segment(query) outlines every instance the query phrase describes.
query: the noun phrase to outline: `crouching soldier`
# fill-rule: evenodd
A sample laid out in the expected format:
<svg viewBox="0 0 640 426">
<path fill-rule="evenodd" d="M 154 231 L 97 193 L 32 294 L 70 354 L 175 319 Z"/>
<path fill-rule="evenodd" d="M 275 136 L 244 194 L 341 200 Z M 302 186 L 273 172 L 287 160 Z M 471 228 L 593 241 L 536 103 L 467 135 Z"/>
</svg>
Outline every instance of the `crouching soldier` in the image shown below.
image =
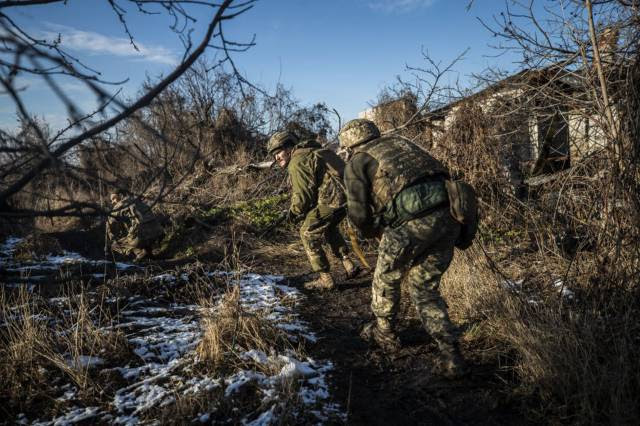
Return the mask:
<svg viewBox="0 0 640 426">
<path fill-rule="evenodd" d="M 370 120 L 356 119 L 345 124 L 339 134 L 340 144 L 348 150 L 350 157 L 345 169 L 345 181 L 349 219 L 365 237 L 380 237 L 377 262 L 372 283 L 372 309 L 376 320 L 363 328 L 362 337 L 375 342 L 386 350 L 399 350 L 400 342 L 395 331 L 401 281 L 406 279 L 411 297 L 424 327 L 439 346 L 439 366 L 445 375 L 456 376 L 464 373 L 464 362 L 459 351 L 453 325 L 450 321 L 446 305 L 439 292 L 440 279 L 452 260 L 455 242 L 460 232 L 460 225 L 450 216 L 448 198 L 444 181 L 449 175 L 448 170 L 428 153 L 406 139 L 396 136 L 380 137 L 379 129 Z"/>
<path fill-rule="evenodd" d="M 323 149 L 319 143 L 311 139 L 300 142 L 296 135 L 290 132 L 277 132 L 269 139 L 267 149 L 281 168 L 287 167 L 292 187 L 291 203 L 288 213 L 288 221 L 294 223 L 302 221 L 300 236 L 313 271 L 319 273 L 318 279 L 305 284 L 306 289 L 331 289 L 336 286 L 330 271 L 330 266 L 322 244 L 327 243 L 336 257 L 340 259 L 348 277 L 354 276 L 358 271 L 348 256 L 348 250 L 344 239 L 338 230 L 339 223 L 344 219 L 346 198 L 344 192 L 342 178 L 345 164 L 340 157 L 331 150 Z"/>
<path fill-rule="evenodd" d="M 158 219 L 147 205 L 139 199 L 126 196 L 124 192 L 118 191 L 111 194 L 110 198 L 113 205 L 113 212 L 107 222 L 107 229 L 108 237 L 111 243 L 111 250 L 124 255 L 134 254 L 136 261 L 151 257 L 153 246 L 163 238 L 163 230 Z"/>
</svg>

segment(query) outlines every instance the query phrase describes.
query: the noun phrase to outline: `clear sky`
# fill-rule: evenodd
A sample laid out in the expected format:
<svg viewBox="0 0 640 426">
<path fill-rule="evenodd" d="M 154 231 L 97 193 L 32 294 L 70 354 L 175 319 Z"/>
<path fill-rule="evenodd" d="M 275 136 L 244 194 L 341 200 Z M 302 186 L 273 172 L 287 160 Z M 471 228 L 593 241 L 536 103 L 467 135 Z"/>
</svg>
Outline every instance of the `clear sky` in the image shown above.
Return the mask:
<svg viewBox="0 0 640 426">
<path fill-rule="evenodd" d="M 344 121 L 353 118 L 372 101 L 383 87 L 393 82 L 396 76 L 404 74 L 405 64 L 422 66 L 421 49 L 425 48 L 434 59 L 448 62 L 469 47 L 467 58 L 456 66 L 463 83 L 471 72 L 478 72 L 493 64 L 512 70 L 514 57 L 493 57 L 496 53 L 488 45 L 495 41 L 477 19 L 490 20 L 504 8 L 503 0 L 476 0 L 471 9 L 467 10 L 468 0 L 259 0 L 252 10 L 228 23 L 225 28 L 231 38 L 240 41 L 249 40 L 255 33 L 257 45 L 245 53 L 238 53 L 235 57 L 238 67 L 254 83 L 272 89 L 279 82 L 292 89 L 296 97 L 305 104 L 323 102 L 339 111 Z M 180 58 L 182 46 L 178 38 L 167 28 L 171 21 L 166 15 L 144 16 L 130 10 L 126 17 L 141 52 L 136 52 L 130 45 L 116 16 L 107 6 L 107 0 L 69 0 L 66 6 L 62 4 L 23 8 L 5 11 L 31 32 L 51 38 L 60 33 L 63 45 L 89 65 L 102 71 L 105 78 L 113 81 L 130 79 L 124 87 L 126 94 L 133 95 L 147 75 L 156 76 L 169 70 Z M 43 84 L 27 77 L 23 83 L 29 87 L 27 99 L 32 109 L 56 126 L 63 124 L 65 115 Z M 0 96 L 0 125 L 5 129 L 15 126 L 15 109 L 4 96 Z M 66 88 L 82 106 L 89 110 L 93 104 L 93 98 L 76 84 L 68 83 Z M 203 14 L 202 25 L 207 20 Z"/>
</svg>

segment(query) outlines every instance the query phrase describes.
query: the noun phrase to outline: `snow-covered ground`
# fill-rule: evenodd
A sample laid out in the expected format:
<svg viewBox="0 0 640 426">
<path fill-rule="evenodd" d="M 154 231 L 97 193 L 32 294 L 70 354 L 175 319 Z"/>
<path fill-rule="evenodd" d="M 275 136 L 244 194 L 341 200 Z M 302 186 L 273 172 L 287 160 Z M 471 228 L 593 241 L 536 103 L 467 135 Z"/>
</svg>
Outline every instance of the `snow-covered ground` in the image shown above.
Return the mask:
<svg viewBox="0 0 640 426">
<path fill-rule="evenodd" d="M 113 265 L 116 270 L 122 271 L 139 268 L 135 265 L 121 262 L 112 262 L 105 260 L 90 260 L 77 253 L 73 252 L 64 251 L 60 254 L 48 254 L 43 260 L 23 261 L 18 261 L 13 258 L 16 247 L 23 239 L 10 236 L 4 243 L 0 244 L 0 266 L 5 273 L 12 273 L 27 277 L 35 283 L 47 278 L 47 274 L 59 270 L 65 266 L 78 265 L 83 265 L 95 267 L 105 265 Z"/>
<path fill-rule="evenodd" d="M 203 314 L 211 315 L 211 309 L 194 304 L 167 303 L 166 293 L 153 297 L 138 295 L 119 296 L 104 299 L 102 308 L 122 307 L 116 321 L 101 328 L 105 331 L 122 331 L 135 355 L 123 365 L 115 365 L 104 360 L 103 355 L 89 353 L 69 358 L 68 364 L 74 368 L 120 376 L 121 384 L 108 401 L 87 406 L 79 396 L 81 391 L 70 382 L 60 387 L 52 397 L 63 408 L 57 418 L 42 418 L 36 413 L 21 414 L 14 421 L 20 424 L 59 425 L 82 422 L 101 424 L 148 424 L 161 422 L 153 414 L 186 398 L 220 398 L 210 402 L 192 418 L 185 418 L 183 422 L 206 423 L 221 420 L 215 406 L 225 403 L 229 406 L 246 388 L 257 389 L 260 401 L 248 412 L 237 412 L 234 418 L 226 421 L 255 425 L 277 424 L 281 412 L 316 424 L 342 422 L 345 418 L 341 408 L 331 401 L 326 377 L 333 367 L 330 361 L 313 359 L 290 349 L 272 348 L 268 354 L 257 348 L 245 348 L 239 357 L 249 361 L 241 365 L 254 365 L 262 368 L 237 367 L 223 374 L 215 374 L 193 367 L 199 362 L 196 350 L 202 338 L 201 321 Z M 315 342 L 316 337 L 308 324 L 297 316 L 295 308 L 303 296 L 297 289 L 284 285 L 282 277 L 247 274 L 239 276 L 227 272 L 203 271 L 198 279 L 210 279 L 212 283 L 224 280 L 229 288 L 238 287 L 242 307 L 248 312 L 260 316 L 285 333 L 292 343 Z M 97 263 L 74 253 L 66 253 L 62 256 L 50 256 L 41 263 L 21 264 L 11 259 L 18 239 L 10 239 L 0 246 L 0 266 L 5 270 L 25 268 L 40 270 L 70 263 Z M 189 283 L 189 273 L 166 272 L 147 279 L 150 284 L 176 290 Z M 53 306 L 69 305 L 66 297 L 48 299 Z M 294 389 L 293 405 L 290 392 L 285 400 L 282 388 Z M 122 264 L 118 269 L 131 269 L 137 266 Z"/>
</svg>

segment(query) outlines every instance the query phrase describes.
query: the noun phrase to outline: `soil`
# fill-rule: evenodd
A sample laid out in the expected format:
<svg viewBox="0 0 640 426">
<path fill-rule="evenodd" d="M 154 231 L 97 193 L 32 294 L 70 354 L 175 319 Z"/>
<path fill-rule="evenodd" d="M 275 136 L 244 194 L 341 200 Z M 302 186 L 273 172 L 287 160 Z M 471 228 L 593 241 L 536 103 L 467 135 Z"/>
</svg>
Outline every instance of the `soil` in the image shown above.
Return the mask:
<svg viewBox="0 0 640 426">
<path fill-rule="evenodd" d="M 487 364 L 478 360 L 477 351 L 463 342 L 461 348 L 471 373 L 461 379 L 449 380 L 431 371 L 437 356 L 437 347 L 421 326 L 406 295 L 402 296 L 399 332 L 403 347 L 397 353 L 389 354 L 361 339 L 359 334 L 364 324 L 371 320 L 371 271 L 351 280 L 338 278 L 336 291 L 303 291 L 307 296 L 299 312 L 316 333 L 319 341 L 306 347 L 311 358 L 330 359 L 336 367 L 332 375 L 332 397 L 347 413 L 347 423 L 357 425 L 489 425 L 534 424 L 525 417 L 524 402 L 513 397 L 514 381 L 508 372 L 500 369 L 498 365 Z M 294 233 L 276 235 L 269 242 L 253 240 L 252 247 L 244 247 L 241 257 L 249 259 L 254 272 L 286 275 L 289 285 L 302 288 L 303 283 L 311 278 L 304 253 Z M 88 256 L 102 254 L 102 240 L 95 230 L 90 234 L 74 232 L 56 235 L 64 249 L 72 249 Z M 154 262 L 154 269 L 160 270 L 190 259 L 170 259 Z M 213 238 L 205 244 L 210 248 L 218 245 Z M 375 257 L 369 253 L 369 263 L 375 266 Z"/>
<path fill-rule="evenodd" d="M 403 288 L 399 316 L 399 334 L 404 347 L 396 353 L 389 354 L 363 340 L 359 335 L 363 326 L 374 318 L 370 309 L 372 271 L 363 271 L 358 278 L 347 280 L 336 272 L 338 289 L 330 291 L 308 291 L 303 288 L 303 283 L 316 277 L 310 272 L 305 255 L 301 250 L 294 250 L 301 244 L 294 234 L 273 242 L 274 247 L 267 259 L 256 259 L 256 272 L 266 272 L 286 275 L 289 285 L 300 288 L 307 296 L 299 312 L 318 336 L 318 342 L 306 348 L 313 358 L 332 360 L 336 368 L 331 376 L 333 398 L 348 412 L 347 425 L 527 425 L 537 423 L 527 418 L 525 404 L 514 392 L 517 385 L 512 373 L 496 364 L 489 364 L 478 355 L 480 349 L 461 342 L 461 349 L 469 368 L 469 374 L 461 379 L 451 380 L 431 371 L 439 351 L 422 326 L 408 297 Z M 368 247 L 367 261 L 371 266 L 376 264 L 375 247 Z M 342 266 L 333 258 L 332 271 L 340 271 Z"/>
<path fill-rule="evenodd" d="M 377 425 L 496 425 L 527 424 L 520 412 L 517 402 L 511 402 L 505 390 L 505 374 L 500 374 L 495 366 L 474 363 L 471 349 L 463 347 L 463 352 L 470 368 L 470 374 L 462 379 L 449 380 L 431 371 L 437 356 L 437 346 L 427 335 L 408 303 L 403 303 L 399 334 L 403 345 L 400 351 L 390 354 L 362 340 L 359 335 L 362 326 L 373 318 L 370 310 L 371 292 L 371 276 L 341 283 L 336 291 L 324 292 L 309 292 L 302 312 L 320 338 L 317 344 L 309 349 L 312 356 L 333 360 L 336 368 L 333 375 L 334 397 L 348 411 L 348 424 Z"/>
</svg>

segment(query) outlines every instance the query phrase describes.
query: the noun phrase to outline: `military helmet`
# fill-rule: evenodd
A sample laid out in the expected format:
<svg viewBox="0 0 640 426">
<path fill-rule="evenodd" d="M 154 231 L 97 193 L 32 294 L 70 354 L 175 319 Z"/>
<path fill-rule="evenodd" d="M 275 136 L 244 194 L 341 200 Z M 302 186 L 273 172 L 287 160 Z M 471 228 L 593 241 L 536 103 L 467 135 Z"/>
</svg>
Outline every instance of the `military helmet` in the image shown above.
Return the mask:
<svg viewBox="0 0 640 426">
<path fill-rule="evenodd" d="M 270 155 L 279 150 L 284 148 L 287 145 L 294 145 L 298 143 L 298 137 L 294 133 L 285 131 L 281 131 L 273 134 L 269 140 L 267 145 L 267 149 L 269 154 Z"/>
<path fill-rule="evenodd" d="M 350 148 L 366 142 L 373 139 L 380 137 L 380 132 L 376 125 L 372 121 L 365 119 L 355 119 L 348 122 L 343 126 L 338 135 L 341 146 L 348 148 Z"/>
</svg>

